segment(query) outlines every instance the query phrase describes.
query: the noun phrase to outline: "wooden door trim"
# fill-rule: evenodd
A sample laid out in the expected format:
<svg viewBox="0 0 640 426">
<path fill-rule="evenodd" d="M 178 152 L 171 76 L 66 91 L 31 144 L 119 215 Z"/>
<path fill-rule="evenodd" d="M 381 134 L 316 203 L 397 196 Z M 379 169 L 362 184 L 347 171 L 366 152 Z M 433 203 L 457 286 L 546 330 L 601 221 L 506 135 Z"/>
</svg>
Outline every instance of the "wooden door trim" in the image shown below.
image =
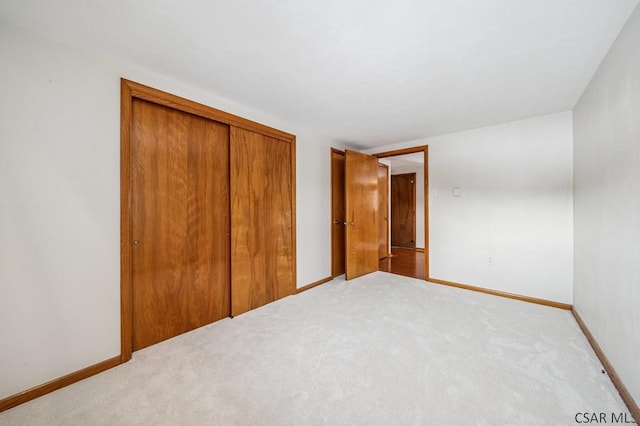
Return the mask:
<svg viewBox="0 0 640 426">
<path fill-rule="evenodd" d="M 296 138 L 295 135 L 231 114 L 184 98 L 125 79 L 121 79 L 123 89 L 126 87 L 130 97 L 146 100 L 154 103 L 172 108 L 176 110 L 189 113 L 232 126 L 248 130 L 288 142 L 294 142 Z"/>
<path fill-rule="evenodd" d="M 215 121 L 258 133 L 290 143 L 292 157 L 291 174 L 292 196 L 291 201 L 292 225 L 293 277 L 297 281 L 296 261 L 297 257 L 296 244 L 296 153 L 295 148 L 296 136 L 193 101 L 122 78 L 121 83 L 120 173 L 120 200 L 121 204 L 120 217 L 120 259 L 121 263 L 120 280 L 121 304 L 121 347 L 120 362 L 128 362 L 132 356 L 132 316 L 133 312 L 132 287 L 132 241 L 131 232 L 132 228 L 130 202 L 131 170 L 131 139 L 133 120 L 133 99 L 139 99 L 144 100 Z"/>
<path fill-rule="evenodd" d="M 429 183 L 428 174 L 428 145 L 419 146 L 382 152 L 373 154 L 372 155 L 379 158 L 383 158 L 414 153 L 423 153 L 424 181 L 424 213 L 425 245 L 424 250 L 425 254 L 425 261 L 424 265 L 425 279 L 430 276 L 429 260 L 430 256 L 429 243 L 429 202 L 428 181 Z"/>
<path fill-rule="evenodd" d="M 371 154 L 374 156 L 379 158 L 383 158 L 396 156 L 414 153 L 428 152 L 428 145 L 422 145 L 424 146 L 419 146 L 401 149 Z"/>
<path fill-rule="evenodd" d="M 120 176 L 121 212 L 120 228 L 121 232 L 120 241 L 121 272 L 120 277 L 121 309 L 121 362 L 127 362 L 132 358 L 133 336 L 133 320 L 132 316 L 133 310 L 133 297 L 132 274 L 133 270 L 132 259 L 132 246 L 131 230 L 132 226 L 130 198 L 131 184 L 131 128 L 133 124 L 133 102 L 135 86 L 131 85 L 127 80 L 121 79 L 121 113 Z"/>
</svg>

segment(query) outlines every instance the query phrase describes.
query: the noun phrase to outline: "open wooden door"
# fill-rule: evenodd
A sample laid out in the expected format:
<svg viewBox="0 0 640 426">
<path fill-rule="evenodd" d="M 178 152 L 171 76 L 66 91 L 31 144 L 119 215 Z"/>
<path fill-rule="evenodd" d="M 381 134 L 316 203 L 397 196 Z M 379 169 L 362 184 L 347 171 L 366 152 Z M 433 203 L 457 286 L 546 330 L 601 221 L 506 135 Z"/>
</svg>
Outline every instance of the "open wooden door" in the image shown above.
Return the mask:
<svg viewBox="0 0 640 426">
<path fill-rule="evenodd" d="M 353 151 L 345 150 L 345 193 L 346 233 L 346 279 L 349 280 L 378 270 L 378 158 Z"/>
</svg>

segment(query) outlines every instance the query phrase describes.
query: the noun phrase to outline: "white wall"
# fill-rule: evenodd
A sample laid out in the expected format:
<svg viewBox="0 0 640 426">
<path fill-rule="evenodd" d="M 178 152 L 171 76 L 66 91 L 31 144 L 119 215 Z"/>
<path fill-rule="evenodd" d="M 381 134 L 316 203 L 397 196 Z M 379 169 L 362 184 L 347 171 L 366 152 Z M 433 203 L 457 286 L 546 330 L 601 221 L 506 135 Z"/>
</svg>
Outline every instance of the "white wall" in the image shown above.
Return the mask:
<svg viewBox="0 0 640 426">
<path fill-rule="evenodd" d="M 635 10 L 574 109 L 574 159 L 575 169 L 574 180 L 575 266 L 574 307 L 581 316 L 636 401 L 640 404 L 640 311 L 638 307 L 640 302 L 640 9 Z"/>
<path fill-rule="evenodd" d="M 565 303 L 572 303 L 572 274 L 573 251 L 572 214 L 572 118 L 570 111 L 458 133 L 408 142 L 375 149 L 380 151 L 429 144 L 429 247 L 430 276 L 434 278 Z M 453 197 L 453 187 L 461 187 L 461 197 Z"/>
<path fill-rule="evenodd" d="M 298 287 L 330 275 L 330 140 L 310 133 L 294 125 L 245 108 L 188 85 L 117 60 L 74 48 L 24 32 L 6 23 L 0 23 L 0 261 L 0 399 L 120 354 L 119 211 L 120 77 L 124 77 L 293 133 L 297 135 L 297 187 Z"/>
</svg>

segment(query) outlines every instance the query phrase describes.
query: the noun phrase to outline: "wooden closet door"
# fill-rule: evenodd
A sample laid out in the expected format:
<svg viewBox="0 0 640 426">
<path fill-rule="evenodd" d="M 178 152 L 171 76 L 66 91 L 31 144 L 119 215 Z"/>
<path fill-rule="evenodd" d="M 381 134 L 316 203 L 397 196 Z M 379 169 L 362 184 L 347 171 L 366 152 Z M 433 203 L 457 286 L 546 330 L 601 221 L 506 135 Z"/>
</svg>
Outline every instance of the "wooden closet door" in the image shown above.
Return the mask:
<svg viewBox="0 0 640 426">
<path fill-rule="evenodd" d="M 293 144 L 244 129 L 232 127 L 230 151 L 232 252 L 231 256 L 232 280 L 232 315 L 237 315 L 294 293 L 296 288 L 295 267 L 295 229 L 294 225 L 295 209 L 294 165 L 295 153 Z"/>
<path fill-rule="evenodd" d="M 228 167 L 229 126 L 143 100 L 134 99 L 131 145 L 131 190 L 130 199 L 133 247 L 132 254 L 132 320 L 133 350 L 142 348 L 230 315 L 229 240 L 229 171 Z"/>
</svg>

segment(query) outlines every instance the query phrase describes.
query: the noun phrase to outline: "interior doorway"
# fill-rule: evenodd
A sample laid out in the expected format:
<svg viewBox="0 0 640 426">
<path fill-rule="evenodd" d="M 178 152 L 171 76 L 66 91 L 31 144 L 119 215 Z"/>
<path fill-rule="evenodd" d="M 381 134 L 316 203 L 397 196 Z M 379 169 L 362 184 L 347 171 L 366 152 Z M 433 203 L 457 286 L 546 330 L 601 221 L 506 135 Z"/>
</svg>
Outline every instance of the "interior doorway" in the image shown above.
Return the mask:
<svg viewBox="0 0 640 426">
<path fill-rule="evenodd" d="M 416 249 L 416 173 L 391 174 L 391 237 L 391 243 L 392 247 L 396 247 Z"/>
<path fill-rule="evenodd" d="M 424 279 L 429 276 L 429 232 L 428 209 L 429 204 L 428 189 L 428 146 L 419 146 L 411 148 L 377 153 L 373 155 L 384 160 L 389 165 L 391 177 L 390 200 L 391 200 L 390 211 L 391 218 L 390 235 L 391 244 L 389 257 L 379 260 L 379 270 Z M 408 184 L 401 192 L 394 193 L 394 179 Z M 394 228 L 394 198 L 396 202 L 396 207 L 401 206 L 401 211 L 396 213 L 396 220 L 401 218 Z M 413 177 L 413 189 L 410 185 Z"/>
<path fill-rule="evenodd" d="M 355 278 L 378 270 L 379 253 L 380 249 L 379 244 L 379 188 L 380 176 L 378 159 L 374 156 L 350 150 L 340 151 L 332 148 L 331 152 L 332 222 L 331 227 L 332 249 L 332 277 L 345 274 L 347 280 Z"/>
<path fill-rule="evenodd" d="M 428 146 L 420 146 L 411 148 L 372 154 L 379 159 L 385 159 L 384 164 L 378 163 L 378 178 L 377 191 L 371 193 L 371 198 L 365 209 L 371 210 L 369 206 L 375 205 L 373 214 L 377 223 L 376 242 L 378 261 L 377 269 L 423 279 L 428 276 L 428 240 Z M 380 188 L 384 185 L 383 170 L 389 170 L 389 160 L 401 160 L 411 153 L 413 161 L 419 158 L 421 180 L 416 178 L 415 182 L 417 191 L 416 202 L 416 212 L 414 246 L 410 248 L 392 248 L 389 243 L 392 235 L 389 217 L 391 213 L 388 198 L 383 195 L 390 192 L 389 179 L 394 170 L 391 165 L 391 173 L 387 172 L 387 191 Z M 355 223 L 346 212 L 345 199 L 345 152 L 331 148 L 331 182 L 332 214 L 331 218 L 332 262 L 332 278 L 345 273 L 345 260 L 348 254 L 346 247 L 346 235 L 351 222 Z"/>
</svg>

